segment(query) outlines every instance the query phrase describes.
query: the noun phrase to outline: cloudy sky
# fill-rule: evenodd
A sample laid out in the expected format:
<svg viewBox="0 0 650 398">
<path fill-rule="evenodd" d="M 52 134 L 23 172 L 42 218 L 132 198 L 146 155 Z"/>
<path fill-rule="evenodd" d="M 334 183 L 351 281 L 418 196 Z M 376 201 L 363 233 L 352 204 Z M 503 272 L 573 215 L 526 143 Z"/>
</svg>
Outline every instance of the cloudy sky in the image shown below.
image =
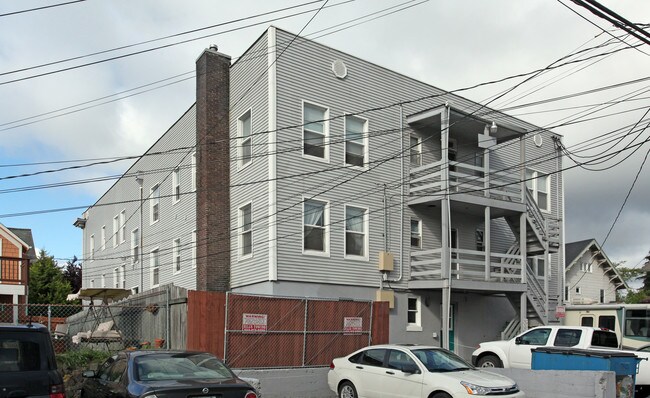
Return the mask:
<svg viewBox="0 0 650 398">
<path fill-rule="evenodd" d="M 132 161 L 23 176 L 88 163 L 92 160 L 142 154 L 194 101 L 193 63 L 203 49 L 216 42 L 220 51 L 237 58 L 271 23 L 298 34 L 323 2 L 178 36 L 182 33 L 304 3 L 308 0 L 254 1 L 90 0 L 17 14 L 13 12 L 69 1 L 0 1 L 0 157 L 0 222 L 9 227 L 32 228 L 36 245 L 59 258 L 82 257 L 81 234 L 72 224 L 87 206 L 92 205 Z M 553 70 L 530 81 L 490 106 L 503 109 L 650 77 L 650 44 L 632 48 L 637 42 L 568 0 L 435 0 L 425 1 L 331 0 L 305 29 L 303 35 L 327 29 L 317 41 L 445 89 L 451 90 L 543 68 L 577 50 L 602 45 L 583 56 L 621 49 L 617 53 Z M 511 114 L 547 128 L 576 119 L 580 122 L 552 129 L 563 135 L 568 149 L 581 150 L 586 143 L 599 143 L 599 136 L 617 131 L 628 133 L 650 106 L 650 80 L 589 94 L 510 110 Z M 567 242 L 595 237 L 602 244 L 649 148 L 649 143 L 599 161 L 587 170 L 578 167 L 565 171 L 566 224 Z M 636 267 L 650 248 L 650 163 L 641 174 L 604 248 L 611 259 Z M 602 0 L 603 4 L 636 23 L 650 23 L 650 3 L 646 0 Z M 627 145 L 641 142 L 650 136 L 650 129 L 578 154 L 584 160 L 602 157 L 602 152 L 613 154 Z M 464 97 L 483 102 L 522 79 L 463 92 Z M 37 68 L 33 67 L 76 57 L 82 58 Z M 366 16 L 355 23 L 331 27 Z M 565 158 L 565 167 L 575 163 Z"/>
</svg>

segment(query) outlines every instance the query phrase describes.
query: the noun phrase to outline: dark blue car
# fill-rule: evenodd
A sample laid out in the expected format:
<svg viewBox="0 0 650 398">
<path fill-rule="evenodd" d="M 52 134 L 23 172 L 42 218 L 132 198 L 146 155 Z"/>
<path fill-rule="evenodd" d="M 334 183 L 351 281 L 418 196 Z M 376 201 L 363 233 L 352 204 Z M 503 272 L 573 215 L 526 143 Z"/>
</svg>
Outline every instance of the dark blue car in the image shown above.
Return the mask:
<svg viewBox="0 0 650 398">
<path fill-rule="evenodd" d="M 83 373 L 85 379 L 80 396 L 87 398 L 101 398 L 105 397 L 124 398 L 144 397 L 149 398 L 174 398 L 178 397 L 215 398 L 257 398 L 257 394 L 253 387 L 239 378 L 221 361 L 209 353 L 178 351 L 146 350 L 142 351 L 123 351 L 108 359 L 96 372 L 91 370 Z"/>
</svg>

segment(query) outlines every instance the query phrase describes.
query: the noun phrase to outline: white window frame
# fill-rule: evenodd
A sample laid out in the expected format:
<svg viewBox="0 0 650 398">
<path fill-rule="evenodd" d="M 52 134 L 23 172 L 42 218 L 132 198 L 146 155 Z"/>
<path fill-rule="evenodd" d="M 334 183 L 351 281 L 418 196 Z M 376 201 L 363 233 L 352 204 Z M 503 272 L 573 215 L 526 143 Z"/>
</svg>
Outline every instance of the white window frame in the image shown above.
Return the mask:
<svg viewBox="0 0 650 398">
<path fill-rule="evenodd" d="M 120 212 L 119 217 L 119 243 L 125 243 L 126 227 L 126 210 L 124 209 Z"/>
<path fill-rule="evenodd" d="M 410 224 L 409 224 L 411 228 L 409 232 L 410 232 L 410 247 L 413 248 L 418 249 L 422 249 L 422 220 L 417 218 L 411 218 L 410 220 Z M 419 244 L 415 247 L 412 242 L 413 236 L 412 226 L 413 222 L 417 222 L 418 226 L 418 234 L 417 238 L 419 239 Z"/>
<path fill-rule="evenodd" d="M 579 295 L 583 294 L 582 293 L 582 290 L 580 286 L 577 286 L 575 289 L 575 293 Z"/>
<path fill-rule="evenodd" d="M 120 288 L 125 289 L 126 287 L 126 264 L 122 264 L 119 270 Z"/>
<path fill-rule="evenodd" d="M 414 168 L 422 166 L 422 141 L 420 136 L 413 134 L 409 135 L 409 164 L 411 168 Z M 415 150 L 417 153 L 418 162 L 414 164 L 411 157 L 415 154 L 411 151 Z M 411 139 L 416 139 L 418 143 L 414 146 L 411 142 Z"/>
<path fill-rule="evenodd" d="M 149 200 L 150 204 L 150 225 L 157 223 L 160 219 L 160 184 L 156 182 L 150 189 L 150 196 Z M 154 210 L 157 206 L 157 217 L 158 218 L 154 219 Z"/>
<path fill-rule="evenodd" d="M 91 234 L 89 241 L 89 255 L 90 261 L 94 261 L 95 247 L 95 235 L 93 234 Z"/>
<path fill-rule="evenodd" d="M 160 280 L 161 276 L 160 269 L 160 255 L 159 246 L 150 251 L 149 255 L 150 275 L 150 284 L 151 288 L 154 288 L 160 286 Z M 154 285 L 154 276 L 156 269 L 158 272 L 158 283 Z M 156 260 L 158 264 L 155 266 Z"/>
<path fill-rule="evenodd" d="M 106 278 L 105 274 L 101 274 L 101 288 L 106 288 Z"/>
<path fill-rule="evenodd" d="M 140 289 L 138 285 L 131 287 L 131 294 L 133 294 L 134 295 L 139 293 L 140 291 Z"/>
<path fill-rule="evenodd" d="M 191 188 L 192 192 L 195 192 L 197 187 L 197 166 L 196 168 L 197 161 L 197 157 L 196 152 L 193 152 L 191 156 Z"/>
<path fill-rule="evenodd" d="M 139 232 L 140 234 L 139 228 L 136 228 L 131 231 L 131 248 L 132 264 L 137 264 L 140 260 L 140 243 Z M 138 252 L 136 253 L 135 251 L 137 248 Z M 136 236 L 136 231 L 138 234 L 138 236 Z"/>
<path fill-rule="evenodd" d="M 195 229 L 192 233 L 191 237 L 192 247 L 191 253 L 192 257 L 191 265 L 193 269 L 196 268 L 197 264 L 197 232 Z"/>
<path fill-rule="evenodd" d="M 252 136 L 253 129 L 252 108 L 250 108 L 242 113 L 240 117 L 237 120 L 237 127 L 238 147 L 237 145 L 238 170 L 241 170 L 253 163 L 253 134 Z M 247 116 L 250 121 L 250 131 L 248 136 L 244 138 L 243 131 L 244 121 Z M 250 146 L 250 158 L 244 160 L 244 149 L 243 151 L 245 145 Z"/>
<path fill-rule="evenodd" d="M 118 288 L 120 287 L 119 284 L 118 274 L 119 270 L 118 268 L 114 268 L 113 271 L 113 286 L 114 288 Z"/>
<path fill-rule="evenodd" d="M 367 169 L 369 160 L 369 143 L 368 138 L 369 124 L 369 120 L 355 115 L 346 115 L 344 118 L 344 165 L 349 166 L 356 168 L 363 169 Z M 349 117 L 363 122 L 362 134 L 363 156 L 363 165 L 361 166 L 356 165 L 347 162 L 347 150 L 348 140 L 347 133 L 348 135 L 347 127 Z"/>
<path fill-rule="evenodd" d="M 330 255 L 330 202 L 327 200 L 303 197 L 302 203 L 301 234 L 302 238 L 301 241 L 302 255 L 310 255 L 324 257 L 329 257 Z M 306 250 L 304 246 L 305 240 L 305 224 L 304 220 L 305 212 L 305 204 L 309 201 L 317 201 L 325 204 L 323 217 L 324 239 L 324 251 L 312 250 Z"/>
<path fill-rule="evenodd" d="M 329 146 L 329 108 L 310 101 L 302 100 L 301 114 L 302 126 L 302 157 L 305 158 L 315 160 L 322 162 L 329 163 L 330 155 Z M 305 132 L 307 123 L 305 121 L 305 106 L 310 106 L 322 109 L 323 111 L 323 145 L 324 153 L 323 157 L 320 157 L 304 153 Z M 309 130 L 309 131 L 317 134 L 321 134 L 320 132 Z"/>
<path fill-rule="evenodd" d="M 238 250 L 239 260 L 243 260 L 248 259 L 253 257 L 254 250 L 253 249 L 253 213 L 252 202 L 250 201 L 239 207 L 238 212 Z M 250 209 L 250 216 L 251 220 L 248 231 L 243 229 L 245 228 L 244 221 L 244 214 L 243 210 L 247 207 L 251 208 Z M 243 253 L 244 247 L 243 241 L 245 234 L 250 234 L 250 243 L 251 241 L 250 253 Z"/>
<path fill-rule="evenodd" d="M 475 231 L 476 250 L 479 251 L 485 252 L 486 248 L 485 241 L 485 234 L 484 229 L 478 227 Z M 479 236 L 481 236 L 481 239 L 479 239 Z M 479 248 L 479 243 L 481 244 L 480 246 Z"/>
<path fill-rule="evenodd" d="M 411 332 L 417 332 L 422 331 L 422 327 L 421 314 L 422 313 L 421 296 L 407 296 L 407 306 L 406 310 L 407 316 L 407 322 L 406 331 Z M 408 314 L 415 311 L 415 322 L 408 322 Z M 409 310 L 409 302 L 414 299 L 416 303 L 416 310 Z"/>
<path fill-rule="evenodd" d="M 172 262 L 173 274 L 175 275 L 180 273 L 182 269 L 181 258 L 181 238 L 177 238 L 172 241 Z"/>
<path fill-rule="evenodd" d="M 116 248 L 118 245 L 119 224 L 119 214 L 118 214 L 113 217 L 113 227 L 112 242 L 113 248 Z"/>
<path fill-rule="evenodd" d="M 566 303 L 570 303 L 571 294 L 571 290 L 570 287 L 565 285 L 564 290 L 564 302 Z"/>
<path fill-rule="evenodd" d="M 343 239 L 344 245 L 343 250 L 345 259 L 358 260 L 362 260 L 369 261 L 369 211 L 368 207 L 355 205 L 356 204 L 345 204 L 343 210 L 344 224 L 343 222 L 344 229 L 343 227 L 344 233 Z M 349 254 L 347 252 L 347 210 L 349 207 L 364 210 L 363 219 L 364 253 L 363 255 Z M 358 234 L 360 233 L 353 231 L 349 231 L 352 233 Z"/>
<path fill-rule="evenodd" d="M 95 287 L 94 284 L 95 286 L 95 281 L 94 279 L 90 279 L 89 284 L 90 286 L 88 287 L 93 288 Z"/>
<path fill-rule="evenodd" d="M 173 170 L 172 175 L 172 199 L 173 197 L 172 204 L 174 205 L 182 200 L 181 199 L 181 192 L 180 171 L 180 167 L 177 167 Z"/>
<path fill-rule="evenodd" d="M 603 304 L 606 303 L 606 290 L 604 289 L 599 289 L 599 303 Z"/>
<path fill-rule="evenodd" d="M 101 228 L 100 235 L 100 251 L 104 251 L 106 247 L 106 228 L 104 224 Z"/>
<path fill-rule="evenodd" d="M 580 271 L 587 273 L 593 273 L 593 264 L 590 262 L 581 262 L 580 265 Z"/>
<path fill-rule="evenodd" d="M 552 206 L 551 203 L 552 200 L 551 195 L 552 175 L 540 172 L 534 169 L 528 168 L 527 167 L 526 172 L 531 174 L 530 179 L 526 181 L 526 185 L 528 189 L 530 189 L 533 196 L 540 210 L 545 213 L 551 213 Z M 546 193 L 547 199 L 546 208 L 540 206 L 538 196 L 540 192 Z M 542 176 L 546 178 L 546 191 L 539 191 L 539 180 Z M 528 182 L 531 186 L 529 187 Z"/>
</svg>

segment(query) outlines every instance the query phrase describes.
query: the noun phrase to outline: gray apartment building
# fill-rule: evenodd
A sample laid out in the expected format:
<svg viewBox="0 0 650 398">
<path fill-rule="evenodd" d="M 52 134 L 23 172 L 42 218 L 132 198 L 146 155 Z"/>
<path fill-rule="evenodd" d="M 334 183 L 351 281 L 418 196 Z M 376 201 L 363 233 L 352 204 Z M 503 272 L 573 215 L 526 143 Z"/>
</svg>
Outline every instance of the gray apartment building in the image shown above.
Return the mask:
<svg viewBox="0 0 650 398">
<path fill-rule="evenodd" d="M 75 223 L 83 229 L 84 287 L 118 287 L 140 292 L 169 283 L 189 289 L 240 292 L 280 296 L 300 296 L 390 301 L 390 341 L 442 345 L 468 357 L 478 342 L 508 336 L 535 324 L 558 322 L 553 313 L 563 291 L 563 200 L 562 159 L 556 145 L 558 135 L 417 80 L 280 29 L 270 26 L 235 63 L 215 48 L 207 49 L 197 60 L 196 103 Z"/>
</svg>

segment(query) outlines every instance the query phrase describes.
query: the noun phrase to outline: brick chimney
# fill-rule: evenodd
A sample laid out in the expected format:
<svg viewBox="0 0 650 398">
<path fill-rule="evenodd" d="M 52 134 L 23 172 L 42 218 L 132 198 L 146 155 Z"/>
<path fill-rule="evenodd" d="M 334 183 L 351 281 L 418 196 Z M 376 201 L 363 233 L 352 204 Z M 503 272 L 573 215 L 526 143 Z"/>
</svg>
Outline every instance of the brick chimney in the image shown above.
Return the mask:
<svg viewBox="0 0 650 398">
<path fill-rule="evenodd" d="M 230 287 L 230 187 L 229 126 L 230 63 L 231 57 L 218 52 L 215 45 L 203 52 L 196 62 L 196 164 L 197 172 L 196 205 L 197 253 L 196 266 L 197 290 L 226 292 Z"/>
</svg>

